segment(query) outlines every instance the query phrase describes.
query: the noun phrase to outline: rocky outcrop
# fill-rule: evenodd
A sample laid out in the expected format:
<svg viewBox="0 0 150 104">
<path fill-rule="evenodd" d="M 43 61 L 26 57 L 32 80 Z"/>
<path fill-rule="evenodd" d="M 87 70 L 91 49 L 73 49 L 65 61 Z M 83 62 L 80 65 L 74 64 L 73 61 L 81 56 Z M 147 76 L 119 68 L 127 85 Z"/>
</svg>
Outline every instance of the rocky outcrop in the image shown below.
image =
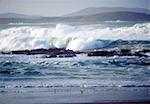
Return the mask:
<svg viewBox="0 0 150 104">
<path fill-rule="evenodd" d="M 61 57 L 59 58 L 68 57 L 74 57 L 78 54 L 82 54 L 81 53 L 86 55 L 90 57 L 95 56 L 100 56 L 104 57 L 103 56 L 107 57 L 116 56 L 133 56 L 142 57 L 146 57 L 148 56 L 147 53 L 150 53 L 150 50 L 149 49 L 145 49 L 138 51 L 134 51 L 130 49 L 125 49 L 109 50 L 110 49 L 104 50 L 99 50 L 87 52 L 75 52 L 71 50 L 67 50 L 63 48 L 52 48 L 50 49 L 39 49 L 29 50 L 25 50 L 13 51 L 5 53 L 6 52 L 1 52 L 1 54 L 19 54 L 32 55 L 43 54 L 43 56 L 41 57 L 46 58 L 52 58 Z"/>
<path fill-rule="evenodd" d="M 112 56 L 117 55 L 117 52 L 115 51 L 93 51 L 95 52 L 91 52 L 87 53 L 87 56 Z"/>
<path fill-rule="evenodd" d="M 78 52 L 74 52 L 71 50 L 67 50 L 63 48 L 53 48 L 49 49 L 41 49 L 27 50 L 12 51 L 9 53 L 6 54 L 19 54 L 32 55 L 45 54 L 41 57 L 45 58 L 49 58 L 62 57 L 75 57 L 76 55 L 77 53 L 78 55 Z"/>
<path fill-rule="evenodd" d="M 134 56 L 143 57 L 147 57 L 146 52 L 147 54 L 150 50 L 146 49 L 144 49 L 141 51 L 132 52 L 130 49 L 121 49 L 119 50 L 114 50 L 108 51 L 110 50 L 106 51 L 104 50 L 100 51 L 97 51 L 89 52 L 88 51 L 87 56 L 104 56 L 108 57 L 113 56 Z"/>
<path fill-rule="evenodd" d="M 30 55 L 43 54 L 48 54 L 52 55 L 53 54 L 58 54 L 71 53 L 75 53 L 73 51 L 64 49 L 65 48 L 52 48 L 50 49 L 41 49 L 27 50 L 23 50 L 15 51 L 11 51 L 11 54 L 23 54 Z"/>
</svg>

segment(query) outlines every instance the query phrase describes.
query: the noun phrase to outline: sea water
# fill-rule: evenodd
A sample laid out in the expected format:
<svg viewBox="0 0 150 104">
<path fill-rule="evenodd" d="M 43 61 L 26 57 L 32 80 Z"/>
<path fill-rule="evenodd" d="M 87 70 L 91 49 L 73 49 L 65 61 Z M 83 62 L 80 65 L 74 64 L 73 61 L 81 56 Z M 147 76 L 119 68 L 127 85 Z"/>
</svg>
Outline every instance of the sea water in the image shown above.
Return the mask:
<svg viewBox="0 0 150 104">
<path fill-rule="evenodd" d="M 0 93 L 11 93 L 30 92 L 55 91 L 54 89 L 64 89 L 68 88 L 80 90 L 85 88 L 96 89 L 94 88 L 106 90 L 116 88 L 116 89 L 123 88 L 144 88 L 149 89 L 150 85 L 150 64 L 142 64 L 145 63 L 150 63 L 150 58 L 148 53 L 148 57 L 124 56 L 102 57 L 88 57 L 82 54 L 72 58 L 46 58 L 40 57 L 43 55 L 6 55 L 0 54 Z M 145 49 L 150 49 L 150 23 L 137 23 L 124 21 L 120 22 L 116 21 L 107 21 L 97 24 L 68 24 L 62 23 L 58 24 L 44 23 L 16 23 L 0 24 L 0 51 L 2 52 L 16 50 L 20 50 L 44 48 L 46 49 L 51 48 L 64 48 L 75 51 L 91 51 L 97 49 L 122 49 L 120 48 L 130 49 L 134 51 Z M 69 90 L 63 90 L 63 92 L 67 92 Z M 145 96 L 149 99 L 150 95 Z M 147 91 L 142 93 L 147 93 Z M 113 63 L 115 59 L 115 63 Z"/>
</svg>

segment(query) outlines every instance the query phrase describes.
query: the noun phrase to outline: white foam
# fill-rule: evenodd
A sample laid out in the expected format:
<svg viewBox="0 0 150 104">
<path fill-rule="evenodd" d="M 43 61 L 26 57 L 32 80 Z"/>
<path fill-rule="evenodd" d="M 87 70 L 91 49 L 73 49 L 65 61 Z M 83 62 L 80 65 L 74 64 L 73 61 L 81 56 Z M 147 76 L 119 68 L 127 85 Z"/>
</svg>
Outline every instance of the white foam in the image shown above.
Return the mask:
<svg viewBox="0 0 150 104">
<path fill-rule="evenodd" d="M 54 47 L 59 48 L 65 48 L 76 51 L 81 51 L 89 49 L 101 48 L 106 46 L 109 42 L 108 43 L 101 40 L 116 40 L 120 39 L 125 40 L 150 40 L 150 23 L 144 23 L 142 24 L 137 24 L 133 26 L 129 27 L 109 28 L 111 27 L 103 28 L 96 26 L 95 28 L 94 25 L 77 26 L 73 26 L 61 24 L 56 25 L 56 27 L 40 27 L 34 26 L 14 27 L 12 28 L 0 30 L 0 51 L 20 50 L 30 49 L 45 48 L 50 48 Z"/>
<path fill-rule="evenodd" d="M 124 23 L 129 21 L 127 21 L 116 20 L 114 21 L 104 21 L 107 23 Z"/>
<path fill-rule="evenodd" d="M 76 39 L 75 39 L 69 42 L 68 47 L 67 45 L 67 49 L 69 49 L 75 51 L 80 51 L 89 50 L 93 49 L 102 48 L 108 44 L 109 43 L 108 41 L 106 45 L 106 42 L 100 41 L 101 40 L 96 40 L 93 38 L 86 39 L 78 38 Z"/>
</svg>

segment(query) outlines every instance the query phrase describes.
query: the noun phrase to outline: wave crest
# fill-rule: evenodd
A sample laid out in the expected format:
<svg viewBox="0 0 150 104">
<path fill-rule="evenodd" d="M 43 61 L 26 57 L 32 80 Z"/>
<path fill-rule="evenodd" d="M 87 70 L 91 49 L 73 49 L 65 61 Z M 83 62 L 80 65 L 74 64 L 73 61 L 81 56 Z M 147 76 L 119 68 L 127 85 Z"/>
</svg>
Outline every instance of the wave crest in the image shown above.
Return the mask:
<svg viewBox="0 0 150 104">
<path fill-rule="evenodd" d="M 54 48 L 52 47 L 59 48 L 64 48 L 76 51 L 80 51 L 89 49 L 102 48 L 106 46 L 111 42 L 109 41 L 102 41 L 105 40 L 119 40 L 117 39 L 126 40 L 150 40 L 150 23 L 143 23 L 141 24 L 136 24 L 130 27 L 126 27 L 112 28 L 109 27 L 105 28 L 101 28 L 101 26 L 97 27 L 99 26 L 94 27 L 93 25 L 75 26 L 60 24 L 56 25 L 56 27 L 40 27 L 30 26 L 18 27 L 14 27 L 7 29 L 0 30 L 0 51 L 22 50 L 28 49 L 46 48 Z"/>
</svg>

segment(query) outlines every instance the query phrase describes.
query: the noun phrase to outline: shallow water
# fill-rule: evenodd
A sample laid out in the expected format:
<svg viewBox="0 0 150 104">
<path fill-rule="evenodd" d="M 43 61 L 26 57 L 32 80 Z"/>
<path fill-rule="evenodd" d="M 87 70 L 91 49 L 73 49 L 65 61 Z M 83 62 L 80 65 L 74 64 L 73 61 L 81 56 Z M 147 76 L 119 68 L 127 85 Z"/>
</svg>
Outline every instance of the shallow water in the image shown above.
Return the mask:
<svg viewBox="0 0 150 104">
<path fill-rule="evenodd" d="M 0 87 L 1 91 L 11 91 L 11 89 L 18 88 L 39 88 L 62 87 L 91 87 L 89 88 L 96 87 L 149 87 L 150 85 L 150 69 L 149 65 L 145 65 L 141 63 L 145 62 L 149 62 L 150 58 L 129 57 L 88 57 L 80 55 L 80 56 L 72 58 L 41 58 L 41 55 L 32 56 L 22 55 L 0 55 Z M 115 63 L 113 63 L 114 61 L 115 59 Z"/>
</svg>

